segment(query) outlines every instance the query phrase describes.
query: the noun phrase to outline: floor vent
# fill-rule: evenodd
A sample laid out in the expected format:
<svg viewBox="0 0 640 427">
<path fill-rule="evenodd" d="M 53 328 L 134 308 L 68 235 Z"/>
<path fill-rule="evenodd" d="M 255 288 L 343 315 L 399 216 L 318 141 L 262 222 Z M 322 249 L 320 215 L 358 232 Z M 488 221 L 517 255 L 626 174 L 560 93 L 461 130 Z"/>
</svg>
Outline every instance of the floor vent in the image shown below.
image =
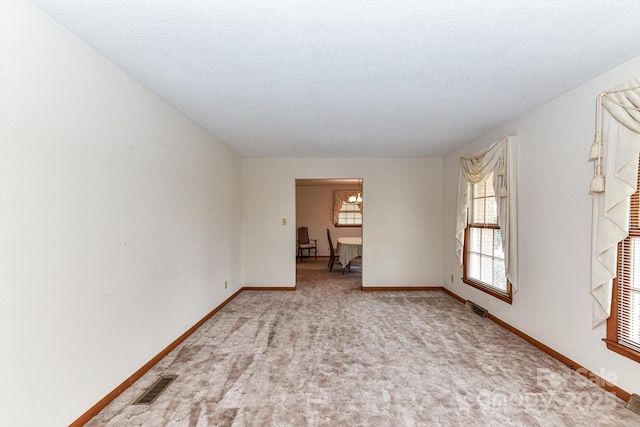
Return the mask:
<svg viewBox="0 0 640 427">
<path fill-rule="evenodd" d="M 134 405 L 143 404 L 151 404 L 178 376 L 162 376 L 137 399 L 133 403 Z"/>
<path fill-rule="evenodd" d="M 467 300 L 465 304 L 465 307 L 477 314 L 481 317 L 487 317 L 488 313 L 488 310 L 476 304 L 469 300 Z"/>
<path fill-rule="evenodd" d="M 626 408 L 640 415 L 640 395 L 634 394 L 632 394 L 626 406 Z"/>
</svg>

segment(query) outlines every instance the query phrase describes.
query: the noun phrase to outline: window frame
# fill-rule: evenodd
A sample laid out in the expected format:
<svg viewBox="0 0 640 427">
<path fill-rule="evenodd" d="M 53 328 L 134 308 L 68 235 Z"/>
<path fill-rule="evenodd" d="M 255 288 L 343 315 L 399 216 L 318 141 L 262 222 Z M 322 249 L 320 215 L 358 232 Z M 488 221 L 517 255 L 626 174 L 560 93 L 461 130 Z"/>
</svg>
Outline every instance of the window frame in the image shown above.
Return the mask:
<svg viewBox="0 0 640 427">
<path fill-rule="evenodd" d="M 333 190 L 332 221 L 335 228 L 361 228 L 364 221 L 363 208 L 363 202 L 358 203 L 356 202 L 348 202 L 349 197 L 355 197 L 363 192 L 359 189 L 357 190 Z M 360 214 L 360 224 L 341 224 L 339 221 L 340 212 L 355 212 Z M 347 211 L 343 210 L 343 203 L 351 205 L 357 206 L 357 211 Z"/>
<path fill-rule="evenodd" d="M 632 360 L 640 363 L 640 352 L 619 342 L 619 286 L 620 288 L 619 278 L 621 275 L 623 254 L 625 242 L 632 245 L 633 243 L 632 239 L 636 239 L 640 238 L 640 185 L 638 185 L 637 190 L 630 198 L 630 205 L 629 232 L 627 237 L 618 243 L 617 254 L 616 276 L 613 280 L 612 287 L 612 298 L 610 315 L 606 323 L 606 336 L 603 340 L 606 344 L 608 349 Z M 630 271 L 624 276 L 628 276 L 634 272 Z M 640 174 L 637 181 L 640 183 Z"/>
<path fill-rule="evenodd" d="M 361 206 L 361 204 L 355 203 L 351 203 L 347 201 L 343 201 L 342 203 L 345 204 L 358 206 L 358 210 L 356 211 L 345 211 L 341 209 L 338 211 L 337 218 L 339 222 L 339 216 L 341 212 L 351 213 L 351 212 L 360 214 L 360 219 L 361 223 L 359 224 L 341 224 L 337 222 L 333 225 L 338 228 L 353 228 L 362 227 L 363 217 Z"/>
<path fill-rule="evenodd" d="M 507 292 L 504 293 L 493 287 L 478 280 L 468 276 L 469 259 L 470 251 L 470 236 L 472 228 L 481 229 L 487 229 L 500 230 L 500 226 L 496 223 L 475 223 L 471 221 L 473 213 L 474 200 L 473 196 L 476 184 L 469 183 L 469 216 L 467 225 L 465 228 L 464 236 L 463 259 L 463 274 L 462 281 L 466 284 L 486 293 L 508 304 L 512 304 L 513 296 L 512 286 L 508 279 L 506 279 L 507 288 Z M 494 195 L 493 198 L 498 197 Z"/>
<path fill-rule="evenodd" d="M 636 362 L 640 363 L 640 352 L 639 352 L 618 342 L 618 324 L 619 310 L 618 305 L 619 299 L 618 295 L 619 291 L 618 277 L 613 279 L 612 299 L 610 317 L 607 319 L 606 326 L 607 331 L 606 336 L 603 340 L 606 344 L 607 348 L 612 351 L 628 358 Z M 620 260 L 621 242 L 618 245 L 618 260 Z M 638 235 L 632 237 L 640 237 L 640 232 Z"/>
</svg>

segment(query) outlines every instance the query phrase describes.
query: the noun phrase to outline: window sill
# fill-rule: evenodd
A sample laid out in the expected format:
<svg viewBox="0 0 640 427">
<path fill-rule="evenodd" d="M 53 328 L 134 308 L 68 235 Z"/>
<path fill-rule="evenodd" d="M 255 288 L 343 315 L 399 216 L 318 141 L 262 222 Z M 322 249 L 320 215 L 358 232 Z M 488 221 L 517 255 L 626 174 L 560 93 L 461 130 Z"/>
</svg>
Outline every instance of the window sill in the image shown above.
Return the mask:
<svg viewBox="0 0 640 427">
<path fill-rule="evenodd" d="M 359 224 L 335 224 L 334 226 L 337 228 L 360 228 L 363 226 Z"/>
<path fill-rule="evenodd" d="M 619 354 L 628 358 L 636 362 L 640 363 L 640 353 L 634 350 L 620 344 L 614 341 L 608 340 L 605 337 L 603 340 L 606 344 L 608 349 Z"/>
<path fill-rule="evenodd" d="M 508 296 L 485 286 L 482 284 L 473 280 L 462 277 L 462 281 L 466 284 L 484 292 L 496 298 L 509 304 L 512 304 L 512 294 L 510 289 Z"/>
</svg>

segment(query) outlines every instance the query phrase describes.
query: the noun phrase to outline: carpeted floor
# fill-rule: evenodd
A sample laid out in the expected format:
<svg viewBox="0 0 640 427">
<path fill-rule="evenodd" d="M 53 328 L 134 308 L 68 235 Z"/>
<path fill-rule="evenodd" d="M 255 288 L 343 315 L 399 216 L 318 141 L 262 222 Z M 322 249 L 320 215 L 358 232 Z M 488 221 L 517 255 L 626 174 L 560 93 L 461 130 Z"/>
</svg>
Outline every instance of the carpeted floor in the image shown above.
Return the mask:
<svg viewBox="0 0 640 427">
<path fill-rule="evenodd" d="M 640 416 L 625 409 L 621 401 L 501 327 L 466 310 L 463 305 L 442 292 L 362 292 L 360 270 L 342 275 L 340 271 L 328 272 L 325 260 L 315 262 L 307 260 L 298 264 L 297 290 L 293 292 L 244 291 L 90 422 L 89 426 L 381 426 L 456 425 L 535 426 L 640 426 Z M 130 405 L 160 375 L 174 374 L 179 376 L 152 405 Z"/>
</svg>

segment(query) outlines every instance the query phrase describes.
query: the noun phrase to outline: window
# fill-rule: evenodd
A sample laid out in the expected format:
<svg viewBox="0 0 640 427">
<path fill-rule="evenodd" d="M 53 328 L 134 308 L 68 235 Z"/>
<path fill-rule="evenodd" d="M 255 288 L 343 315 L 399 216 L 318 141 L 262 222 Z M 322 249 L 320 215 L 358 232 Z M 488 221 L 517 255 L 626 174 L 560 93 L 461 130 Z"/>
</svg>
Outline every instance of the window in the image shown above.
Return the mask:
<svg viewBox="0 0 640 427">
<path fill-rule="evenodd" d="M 638 190 L 631 196 L 629 224 L 629 235 L 618 244 L 618 269 L 617 276 L 613 281 L 611 314 L 607 322 L 607 337 L 605 341 L 609 349 L 619 353 L 636 361 L 640 362 L 640 184 Z"/>
<path fill-rule="evenodd" d="M 361 205 L 357 203 L 351 203 L 347 201 L 342 201 L 340 209 L 338 213 L 337 221 L 335 225 L 338 226 L 362 226 L 362 213 L 360 207 Z"/>
<path fill-rule="evenodd" d="M 335 190 L 334 193 L 333 216 L 333 221 L 336 227 L 361 227 L 363 223 L 363 211 L 362 206 L 363 200 L 361 191 L 353 190 Z"/>
<path fill-rule="evenodd" d="M 512 303 L 512 292 L 511 285 L 506 278 L 505 259 L 502 244 L 501 231 L 497 221 L 497 206 L 495 193 L 493 185 L 493 173 L 485 181 L 475 184 L 470 184 L 469 217 L 468 224 L 465 231 L 465 237 L 463 267 L 464 271 L 463 282 L 490 294 L 508 303 Z"/>
</svg>

